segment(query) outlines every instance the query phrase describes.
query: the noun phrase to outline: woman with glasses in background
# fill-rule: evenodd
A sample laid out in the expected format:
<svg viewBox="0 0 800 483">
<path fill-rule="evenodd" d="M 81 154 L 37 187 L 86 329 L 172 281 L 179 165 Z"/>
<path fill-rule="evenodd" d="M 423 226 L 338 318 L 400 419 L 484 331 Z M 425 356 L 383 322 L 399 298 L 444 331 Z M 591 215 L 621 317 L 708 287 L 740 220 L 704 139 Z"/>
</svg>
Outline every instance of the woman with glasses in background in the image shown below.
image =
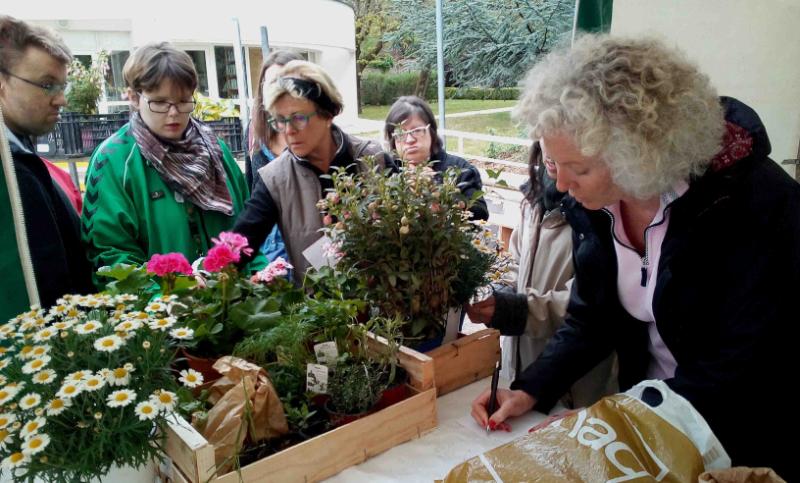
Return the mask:
<svg viewBox="0 0 800 483">
<path fill-rule="evenodd" d="M 191 261 L 204 255 L 212 245 L 211 238 L 231 229 L 237 214 L 242 210 L 249 193 L 244 177 L 225 143 L 218 139 L 210 128 L 190 117 L 195 105 L 193 97 L 198 81 L 194 64 L 189 55 L 165 42 L 141 46 L 126 62 L 123 72 L 132 109 L 131 120 L 95 150 L 88 169 L 82 219 L 83 236 L 88 245 L 89 257 L 95 268 L 116 263 L 142 264 L 156 253 L 181 252 Z"/>
<path fill-rule="evenodd" d="M 421 98 L 414 96 L 404 96 L 397 99 L 390 109 L 385 122 L 384 134 L 391 151 L 397 155 L 397 164 L 414 166 L 433 162 L 431 168 L 436 174 L 436 179 L 441 183 L 441 173 L 452 167 L 459 170 L 458 185 L 466 200 L 470 200 L 474 193 L 483 189 L 479 171 L 463 158 L 447 153 L 437 133 L 437 124 L 430 106 Z M 486 201 L 481 196 L 470 207 L 474 220 L 487 220 L 489 216 Z"/>
<path fill-rule="evenodd" d="M 252 196 L 237 221 L 234 230 L 248 237 L 250 246 L 260 246 L 277 223 L 282 233 L 289 259 L 295 270 L 293 275 L 296 282 L 301 283 L 310 264 L 306 256 L 322 250 L 319 241 L 322 236 L 323 217 L 316 205 L 333 186 L 329 174 L 336 168 L 344 168 L 350 172 L 364 169 L 363 157 L 374 156 L 379 165 L 392 168 L 391 160 L 386 157 L 378 144 L 349 136 L 334 124 L 332 119 L 343 110 L 342 98 L 329 76 L 321 67 L 309 62 L 296 60 L 290 62 L 280 70 L 276 81 L 263 87 L 263 104 L 269 115 L 268 120 L 271 128 L 284 134 L 287 147 L 276 159 L 259 170 Z"/>
<path fill-rule="evenodd" d="M 278 71 L 289 62 L 293 60 L 302 60 L 298 54 L 290 51 L 275 50 L 271 52 L 263 62 L 261 67 L 258 85 L 255 95 L 247 143 L 248 149 L 245 161 L 246 168 L 245 172 L 249 190 L 253 190 L 259 169 L 275 159 L 282 153 L 287 146 L 285 136 L 281 133 L 271 128 L 268 122 L 269 115 L 263 104 L 263 87 L 270 84 L 276 80 Z M 280 230 L 276 224 L 261 247 L 261 251 L 268 261 L 273 261 L 280 257 L 287 259 L 288 257 Z"/>
</svg>

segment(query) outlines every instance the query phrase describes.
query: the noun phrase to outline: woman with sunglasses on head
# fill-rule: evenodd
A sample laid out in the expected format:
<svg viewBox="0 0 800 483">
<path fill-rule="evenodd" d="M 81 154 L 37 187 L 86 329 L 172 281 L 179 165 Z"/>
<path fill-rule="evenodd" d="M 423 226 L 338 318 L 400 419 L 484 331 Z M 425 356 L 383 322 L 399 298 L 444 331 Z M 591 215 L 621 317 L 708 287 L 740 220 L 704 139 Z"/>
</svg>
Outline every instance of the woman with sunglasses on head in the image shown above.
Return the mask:
<svg viewBox="0 0 800 483">
<path fill-rule="evenodd" d="M 226 145 L 216 137 L 211 129 L 190 117 L 195 105 L 192 95 L 197 86 L 197 74 L 190 56 L 166 43 L 141 46 L 126 62 L 123 72 L 132 109 L 131 120 L 95 150 L 89 165 L 82 218 L 83 231 L 90 260 L 96 268 L 117 263 L 141 264 L 157 253 L 180 252 L 191 261 L 205 254 L 213 245 L 211 239 L 221 232 L 230 230 L 249 193 L 244 177 Z"/>
<path fill-rule="evenodd" d="M 414 96 L 404 96 L 397 99 L 390 109 L 385 122 L 384 132 L 385 138 L 392 152 L 396 153 L 399 158 L 395 163 L 402 165 L 414 166 L 433 162 L 431 167 L 436 174 L 436 179 L 441 182 L 441 173 L 452 167 L 461 171 L 457 181 L 465 200 L 469 200 L 476 191 L 483 190 L 479 171 L 463 158 L 446 153 L 442 142 L 437 133 L 437 125 L 430 106 L 421 98 Z M 489 214 L 485 200 L 480 196 L 470 208 L 474 220 L 488 220 Z"/>
<path fill-rule="evenodd" d="M 281 70 L 275 83 L 263 86 L 263 104 L 269 115 L 270 128 L 284 134 L 287 147 L 276 159 L 259 170 L 252 196 L 237 221 L 234 230 L 246 236 L 251 246 L 260 246 L 277 223 L 282 233 L 289 259 L 295 270 L 293 275 L 296 282 L 301 283 L 310 264 L 303 252 L 320 240 L 323 218 L 316 204 L 333 186 L 329 176 L 335 168 L 344 168 L 351 172 L 364 169 L 363 157 L 374 156 L 377 162 L 388 168 L 394 167 L 377 143 L 358 139 L 346 134 L 333 123 L 333 118 L 342 111 L 343 105 L 341 96 L 328 75 L 321 67 L 307 61 L 291 61 Z"/>
</svg>

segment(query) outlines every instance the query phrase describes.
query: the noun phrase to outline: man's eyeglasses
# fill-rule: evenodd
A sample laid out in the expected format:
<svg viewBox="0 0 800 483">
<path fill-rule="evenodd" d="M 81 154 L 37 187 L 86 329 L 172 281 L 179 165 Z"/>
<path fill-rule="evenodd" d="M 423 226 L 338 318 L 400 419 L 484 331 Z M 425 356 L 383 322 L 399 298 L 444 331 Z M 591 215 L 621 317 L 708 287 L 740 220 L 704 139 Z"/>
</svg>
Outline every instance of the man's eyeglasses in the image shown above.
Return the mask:
<svg viewBox="0 0 800 483">
<path fill-rule="evenodd" d="M 154 113 L 168 113 L 172 106 L 175 106 L 178 112 L 184 114 L 190 113 L 194 110 L 196 102 L 194 100 L 190 101 L 185 101 L 177 103 L 173 103 L 168 101 L 152 100 L 149 99 L 140 92 L 139 94 L 147 103 L 150 110 Z"/>
<path fill-rule="evenodd" d="M 39 83 L 19 76 L 12 73 L 5 69 L 0 69 L 0 71 L 10 76 L 20 80 L 29 84 L 40 88 L 45 91 L 48 96 L 55 96 L 60 94 L 66 91 L 68 84 L 66 83 Z"/>
<path fill-rule="evenodd" d="M 392 134 L 392 138 L 396 141 L 404 141 L 409 134 L 412 138 L 416 140 L 427 132 L 431 124 L 427 124 L 427 125 L 406 131 L 399 129 L 395 130 Z"/>
<path fill-rule="evenodd" d="M 285 132 L 287 125 L 291 125 L 297 131 L 303 130 L 308 125 L 310 118 L 318 113 L 314 111 L 308 114 L 298 113 L 293 114 L 289 117 L 272 116 L 268 119 L 268 123 L 272 129 L 278 132 Z"/>
</svg>

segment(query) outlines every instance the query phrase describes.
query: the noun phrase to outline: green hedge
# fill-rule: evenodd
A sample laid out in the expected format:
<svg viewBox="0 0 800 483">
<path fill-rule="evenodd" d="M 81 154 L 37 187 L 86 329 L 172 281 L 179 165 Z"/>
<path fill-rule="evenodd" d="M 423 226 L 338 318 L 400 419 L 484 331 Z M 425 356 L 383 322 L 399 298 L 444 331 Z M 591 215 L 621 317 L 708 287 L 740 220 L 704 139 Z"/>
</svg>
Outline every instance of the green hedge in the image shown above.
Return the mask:
<svg viewBox="0 0 800 483">
<path fill-rule="evenodd" d="M 419 77 L 419 72 L 390 73 L 372 72 L 367 72 L 362 75 L 361 92 L 362 101 L 364 105 L 390 105 L 400 96 L 413 94 Z M 501 100 L 518 100 L 520 89 L 517 87 L 491 88 L 473 87 L 467 88 L 445 87 L 445 99 Z M 437 98 L 436 74 L 433 73 L 425 96 L 429 101 Z"/>
</svg>

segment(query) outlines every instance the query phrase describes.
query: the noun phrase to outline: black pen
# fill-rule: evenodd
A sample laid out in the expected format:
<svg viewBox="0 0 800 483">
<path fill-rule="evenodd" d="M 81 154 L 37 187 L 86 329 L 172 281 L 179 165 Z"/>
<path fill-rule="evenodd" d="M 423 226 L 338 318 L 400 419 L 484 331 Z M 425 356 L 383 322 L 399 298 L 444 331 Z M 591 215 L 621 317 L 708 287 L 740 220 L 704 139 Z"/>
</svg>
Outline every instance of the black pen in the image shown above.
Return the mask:
<svg viewBox="0 0 800 483">
<path fill-rule="evenodd" d="M 490 398 L 488 404 L 488 417 L 490 418 L 493 413 L 494 413 L 496 404 L 497 389 L 499 377 L 500 367 L 500 361 L 497 361 L 495 367 L 492 377 L 490 394 Z M 487 421 L 486 429 L 487 433 L 490 431 L 490 427 Z"/>
</svg>

